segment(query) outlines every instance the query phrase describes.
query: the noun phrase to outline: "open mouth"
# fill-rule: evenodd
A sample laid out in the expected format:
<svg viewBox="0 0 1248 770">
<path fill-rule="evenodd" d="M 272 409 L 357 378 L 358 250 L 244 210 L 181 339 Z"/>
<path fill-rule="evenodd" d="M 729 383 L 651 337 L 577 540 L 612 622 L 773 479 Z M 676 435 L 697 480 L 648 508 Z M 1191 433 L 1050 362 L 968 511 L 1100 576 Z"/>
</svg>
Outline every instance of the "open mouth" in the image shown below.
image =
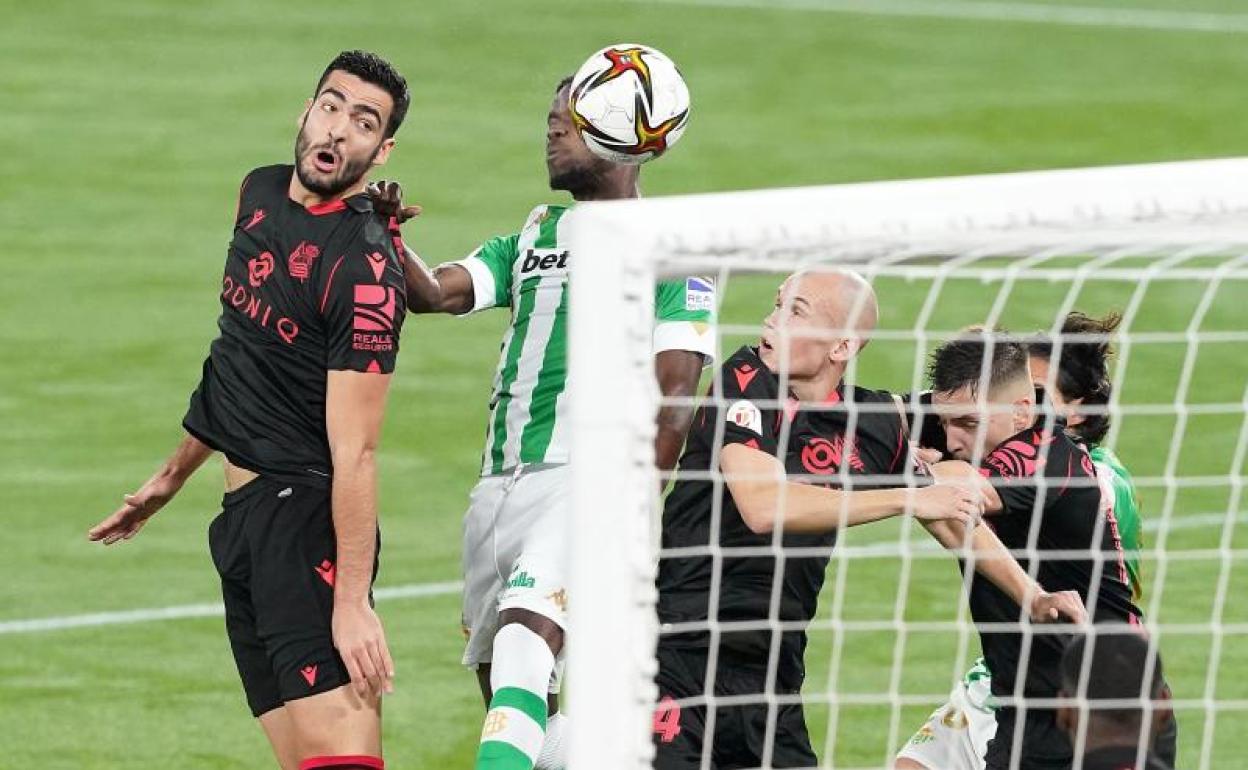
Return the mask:
<svg viewBox="0 0 1248 770">
<path fill-rule="evenodd" d="M 319 150 L 312 154 L 312 165 L 319 171 L 323 173 L 331 173 L 336 169 L 338 161 L 336 155 L 332 152 L 328 150 Z"/>
<path fill-rule="evenodd" d="M 769 352 L 774 349 L 772 345 L 765 337 L 760 340 L 760 351 L 765 351 Z"/>
</svg>

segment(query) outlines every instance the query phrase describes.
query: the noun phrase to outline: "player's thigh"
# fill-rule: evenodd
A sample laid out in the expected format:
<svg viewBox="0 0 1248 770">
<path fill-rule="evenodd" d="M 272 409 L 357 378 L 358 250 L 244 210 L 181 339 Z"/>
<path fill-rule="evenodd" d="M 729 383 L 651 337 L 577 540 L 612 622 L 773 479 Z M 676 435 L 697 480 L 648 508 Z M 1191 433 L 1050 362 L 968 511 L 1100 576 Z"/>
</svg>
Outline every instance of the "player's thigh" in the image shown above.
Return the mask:
<svg viewBox="0 0 1248 770">
<path fill-rule="evenodd" d="M 726 769 L 764 766 L 779 768 L 803 768 L 817 765 L 818 761 L 811 744 L 802 706 L 798 703 L 768 705 L 760 703 L 719 710 L 737 712 L 737 719 L 726 719 L 724 724 L 716 727 L 716 741 L 724 741 L 724 748 L 728 748 L 728 741 L 733 740 L 740 756 L 729 756 L 724 752 L 724 761 L 718 765 Z M 769 742 L 771 747 L 769 757 L 767 747 Z"/>
<path fill-rule="evenodd" d="M 996 728 L 995 717 L 989 712 L 984 712 L 969 706 L 952 696 L 950 701 L 938 707 L 898 753 L 894 768 L 903 769 L 925 768 L 929 770 L 983 770 L 986 747 Z"/>
<path fill-rule="evenodd" d="M 271 745 L 281 770 L 297 770 L 301 760 L 298 737 L 289 713 L 284 706 L 266 712 L 257 718 L 260 725 Z"/>
<path fill-rule="evenodd" d="M 336 689 L 288 702 L 285 706 L 297 743 L 301 761 L 312 757 L 354 755 L 377 757 L 381 755 L 381 709 L 380 698 L 372 693 L 361 697 L 354 686 L 346 685 Z"/>
<path fill-rule="evenodd" d="M 250 712 L 257 717 L 282 706 L 282 696 L 265 647 L 257 632 L 256 610 L 252 598 L 251 556 L 245 525 L 257 503 L 256 496 L 262 490 L 244 488 L 225 496 L 222 513 L 209 525 L 209 541 L 212 558 L 220 576 L 227 635 Z"/>
<path fill-rule="evenodd" d="M 282 701 L 288 705 L 298 700 L 334 690 L 349 683 L 350 677 L 334 645 L 332 633 L 335 582 L 337 571 L 337 540 L 333 525 L 329 490 L 317 487 L 281 483 L 271 485 L 265 494 L 272 497 L 271 506 L 251 511 L 248 537 L 251 550 L 251 590 L 255 606 L 257 635 L 263 641 Z"/>
<path fill-rule="evenodd" d="M 570 510 L 568 490 L 570 472 L 566 466 L 542 470 L 521 476 L 507 495 L 498 527 L 499 542 L 518 545 L 518 553 L 510 568 L 499 602 L 500 611 L 515 609 L 527 610 L 549 619 L 562 629 L 566 629 L 567 592 L 566 579 L 568 554 L 566 540 Z"/>
<path fill-rule="evenodd" d="M 660 697 L 652 717 L 652 737 L 655 748 L 654 767 L 660 770 L 680 770 L 700 768 L 704 746 L 706 725 L 706 708 L 700 707 L 680 706 L 678 700 L 702 695 L 706 676 L 706 655 L 700 651 L 676 649 L 660 645 L 657 653 L 658 671 L 655 680 Z"/>
<path fill-rule="evenodd" d="M 471 494 L 469 506 L 463 521 L 462 566 L 464 581 L 461 622 L 466 644 L 462 661 L 464 665 L 475 668 L 491 660 L 493 637 L 497 630 L 498 614 L 498 600 L 504 586 L 504 578 L 509 568 L 500 565 L 499 558 L 509 557 L 496 538 L 495 525 L 500 514 L 508 479 L 504 477 L 487 477 L 478 481 Z M 514 561 L 514 552 L 507 561 Z"/>
</svg>

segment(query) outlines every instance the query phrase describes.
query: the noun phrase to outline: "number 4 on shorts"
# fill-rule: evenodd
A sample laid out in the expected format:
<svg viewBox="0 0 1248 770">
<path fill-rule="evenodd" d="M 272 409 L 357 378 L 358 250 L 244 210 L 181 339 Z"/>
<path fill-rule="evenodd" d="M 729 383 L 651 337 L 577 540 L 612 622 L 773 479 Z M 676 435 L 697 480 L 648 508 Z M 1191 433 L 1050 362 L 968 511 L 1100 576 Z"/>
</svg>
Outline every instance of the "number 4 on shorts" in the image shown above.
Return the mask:
<svg viewBox="0 0 1248 770">
<path fill-rule="evenodd" d="M 671 743 L 681 732 L 680 722 L 681 708 L 671 696 L 665 696 L 659 702 L 654 713 L 653 722 L 653 731 L 659 738 L 662 743 Z"/>
</svg>

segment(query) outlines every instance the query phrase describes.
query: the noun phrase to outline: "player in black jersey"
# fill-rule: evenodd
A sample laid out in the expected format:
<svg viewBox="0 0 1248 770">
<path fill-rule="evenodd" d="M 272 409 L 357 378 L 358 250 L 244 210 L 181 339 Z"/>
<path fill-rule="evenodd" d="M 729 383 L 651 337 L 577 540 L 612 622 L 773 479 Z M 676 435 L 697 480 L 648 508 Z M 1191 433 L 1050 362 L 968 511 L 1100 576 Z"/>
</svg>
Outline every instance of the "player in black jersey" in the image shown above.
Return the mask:
<svg viewBox="0 0 1248 770">
<path fill-rule="evenodd" d="M 1089 619 L 1096 623 L 1139 623 L 1139 611 L 1131 601 L 1123 552 L 1113 522 L 1101 514 L 1099 487 L 1090 455 L 1066 434 L 1060 421 L 1037 412 L 1026 347 L 977 329 L 936 349 L 931 361 L 932 401 L 946 435 L 947 450 L 956 458 L 979 463 L 979 472 L 985 479 L 985 521 L 1047 589 L 1077 592 L 1087 606 Z M 1059 633 L 1036 633 L 1024 620 L 1017 602 L 977 575 L 971 581 L 970 604 L 973 620 L 979 625 L 983 653 L 992 676 L 992 694 L 1005 705 L 996 711 L 997 731 L 987 748 L 987 768 L 1068 768 L 1072 760 L 1070 743 L 1057 725 L 1052 708 L 1026 707 L 1026 698 L 1056 698 L 1059 686 L 1059 667 L 1065 640 Z"/>
<path fill-rule="evenodd" d="M 663 549 L 702 549 L 718 545 L 718 554 L 696 551 L 660 561 L 658 616 L 665 629 L 658 650 L 660 703 L 653 722 L 657 769 L 700 767 L 704 751 L 715 768 L 816 766 L 800 705 L 806 625 L 812 617 L 838 529 L 911 512 L 919 519 L 963 524 L 978 516 L 979 497 L 960 485 L 938 485 L 905 489 L 909 433 L 900 400 L 890 393 L 846 386 L 841 380 L 848 362 L 862 348 L 876 321 L 875 297 L 868 284 L 852 272 L 834 272 L 791 277 L 782 288 L 757 348 L 744 347 L 726 361 L 706 403 L 697 412 L 663 516 Z M 1000 558 L 979 565 L 1023 602 L 1029 591 L 1037 617 L 1070 605 L 1074 597 L 1039 592 L 983 527 L 975 529 L 975 548 L 997 549 Z M 708 709 L 679 701 L 705 696 L 710 689 L 716 697 L 740 696 L 751 702 Z M 782 562 L 771 551 L 778 545 L 785 549 Z"/>
<path fill-rule="evenodd" d="M 228 634 L 250 708 L 268 736 L 282 770 L 310 768 L 381 768 L 380 695 L 392 688 L 393 667 L 381 624 L 372 607 L 371 586 L 377 567 L 376 452 L 389 380 L 395 366 L 406 299 L 397 234 L 375 214 L 364 191 L 369 170 L 386 162 L 410 102 L 406 82 L 387 62 L 369 52 L 341 53 L 325 70 L 301 117 L 293 165 L 255 169 L 244 179 L 220 292 L 219 337 L 213 342 L 183 424 L 187 435 L 163 467 L 88 535 L 107 544 L 132 538 L 215 450 L 224 454 L 227 492 L 209 534 L 212 558 L 221 576 Z"/>
</svg>

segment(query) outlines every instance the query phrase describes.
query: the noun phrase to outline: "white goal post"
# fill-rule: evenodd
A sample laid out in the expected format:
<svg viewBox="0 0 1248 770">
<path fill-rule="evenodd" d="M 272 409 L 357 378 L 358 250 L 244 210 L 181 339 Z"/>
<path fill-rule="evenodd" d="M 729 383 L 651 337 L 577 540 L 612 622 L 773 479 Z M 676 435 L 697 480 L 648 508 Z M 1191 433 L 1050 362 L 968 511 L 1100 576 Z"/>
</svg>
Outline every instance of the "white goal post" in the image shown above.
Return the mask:
<svg viewBox="0 0 1248 770">
<path fill-rule="evenodd" d="M 661 510 L 652 444 L 659 394 L 653 375 L 652 326 L 655 281 L 664 277 L 789 272 L 810 264 L 858 266 L 870 276 L 912 277 L 928 286 L 964 269 L 995 295 L 1010 281 L 1053 281 L 1065 286 L 1122 272 L 1121 280 L 1138 283 L 1178 276 L 1205 287 L 1248 278 L 1248 159 L 1216 160 L 828 186 L 581 204 L 568 216 L 571 254 L 569 387 L 573 468 L 567 703 L 570 732 L 570 769 L 648 768 L 655 689 L 657 516 Z M 1237 432 L 1235 459 L 1224 483 L 1231 497 L 1226 522 L 1209 525 L 1223 534 L 1219 552 L 1226 560 L 1239 507 L 1248 424 L 1242 413 L 1225 416 Z M 1145 515 L 1160 522 L 1162 549 L 1180 473 L 1173 458 L 1158 476 L 1168 483 L 1165 503 Z M 1190 377 L 1180 374 L 1178 390 L 1153 400 L 1173 405 L 1173 416 L 1186 420 Z M 889 739 L 905 739 L 917 725 L 896 724 L 898 704 L 914 704 L 895 693 L 882 694 L 881 704 L 894 704 Z M 1193 348 L 1204 341 L 1199 318 L 1212 298 L 1190 313 L 1188 327 L 1162 331 L 1190 339 Z M 1214 713 L 1201 730 L 1183 737 L 1201 747 L 1201 765 L 1209 762 Z M 1222 708 L 1245 708 L 1239 701 L 1219 703 L 1210 690 L 1176 695 Z M 933 325 L 925 310 L 912 331 L 921 351 Z M 920 384 L 921 362 L 898 373 L 896 382 Z M 1231 568 L 1225 564 L 1214 587 L 1226 594 Z M 1054 316 L 1072 309 L 1074 291 L 1051 309 Z M 1221 640 L 1221 617 L 1210 617 L 1216 639 Z M 837 581 L 835 554 L 827 583 Z M 1134 319 L 1149 310 L 1125 307 Z M 1217 332 L 1234 340 L 1243 329 Z M 940 289 L 926 290 L 929 305 Z M 1073 254 L 1079 261 L 1050 261 Z"/>
</svg>

